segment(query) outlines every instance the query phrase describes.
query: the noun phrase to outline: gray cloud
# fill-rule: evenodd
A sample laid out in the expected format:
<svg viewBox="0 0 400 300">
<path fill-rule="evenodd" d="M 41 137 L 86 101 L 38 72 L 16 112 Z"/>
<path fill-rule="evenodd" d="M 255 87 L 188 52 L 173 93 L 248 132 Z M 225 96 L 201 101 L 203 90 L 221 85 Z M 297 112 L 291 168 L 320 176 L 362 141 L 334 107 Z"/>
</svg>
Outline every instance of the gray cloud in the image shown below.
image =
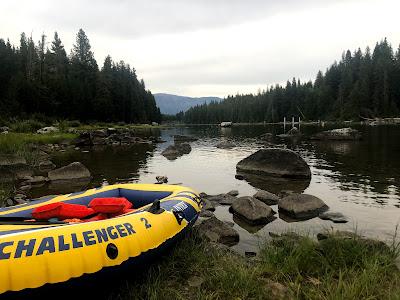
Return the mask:
<svg viewBox="0 0 400 300">
<path fill-rule="evenodd" d="M 250 0 L 246 1 L 242 0 L 138 0 L 131 1 L 125 0 L 109 0 L 91 1 L 72 0 L 68 1 L 52 1 L 47 4 L 46 9 L 40 10 L 37 17 L 47 23 L 56 24 L 64 29 L 75 30 L 79 26 L 98 33 L 129 38 L 135 38 L 157 34 L 187 32 L 204 29 L 219 28 L 239 24 L 264 18 L 279 13 L 306 9 L 312 7 L 337 3 L 346 0 L 333 0 L 329 1 L 313 0 Z"/>
</svg>

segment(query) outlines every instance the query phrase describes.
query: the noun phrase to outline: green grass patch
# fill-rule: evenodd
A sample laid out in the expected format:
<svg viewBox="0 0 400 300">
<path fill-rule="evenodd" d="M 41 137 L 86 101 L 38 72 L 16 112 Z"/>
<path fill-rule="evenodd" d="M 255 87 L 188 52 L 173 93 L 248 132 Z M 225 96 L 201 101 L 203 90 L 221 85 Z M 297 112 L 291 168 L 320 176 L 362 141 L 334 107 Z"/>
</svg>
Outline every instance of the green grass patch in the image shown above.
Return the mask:
<svg viewBox="0 0 400 300">
<path fill-rule="evenodd" d="M 398 253 L 395 247 L 390 248 L 379 243 L 372 243 L 357 237 L 351 238 L 331 238 L 322 242 L 318 242 L 307 237 L 280 239 L 276 242 L 267 242 L 256 259 L 246 259 L 231 252 L 214 247 L 194 235 L 177 245 L 168 256 L 149 268 L 142 277 L 126 281 L 108 295 L 108 299 L 277 299 L 277 291 L 271 286 L 271 282 L 277 282 L 288 288 L 282 299 L 400 299 L 400 273 L 394 263 Z M 189 285 L 193 281 L 201 284 Z"/>
<path fill-rule="evenodd" d="M 11 133 L 5 134 L 0 135 L 0 153 L 15 153 L 26 148 L 27 145 L 32 144 L 51 144 L 58 143 L 62 141 L 76 138 L 77 136 L 76 134 L 66 133 L 58 133 L 40 134 L 18 133 Z"/>
</svg>

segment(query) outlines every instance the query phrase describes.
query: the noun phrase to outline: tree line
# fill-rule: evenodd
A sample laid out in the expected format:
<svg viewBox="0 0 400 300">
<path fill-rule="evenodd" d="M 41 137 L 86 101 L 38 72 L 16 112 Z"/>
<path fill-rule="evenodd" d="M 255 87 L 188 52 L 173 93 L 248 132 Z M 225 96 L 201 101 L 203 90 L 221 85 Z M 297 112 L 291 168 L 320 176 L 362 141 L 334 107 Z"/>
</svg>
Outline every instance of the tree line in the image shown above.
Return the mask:
<svg viewBox="0 0 400 300">
<path fill-rule="evenodd" d="M 160 122 L 161 114 L 156 105 L 154 97 L 150 91 L 146 89 L 144 81 L 137 78 L 136 71 L 123 61 L 114 62 L 110 56 L 105 57 L 103 66 L 100 70 L 92 52 L 90 42 L 84 31 L 80 29 L 76 37 L 76 41 L 68 56 L 60 38 L 56 31 L 53 41 L 47 47 L 47 37 L 43 34 L 39 42 L 35 43 L 31 37 L 27 37 L 25 33 L 21 34 L 19 47 L 12 46 L 9 40 L 0 39 L 0 119 L 13 118 L 27 119 L 36 114 L 63 119 L 71 119 L 83 121 L 95 121 L 137 123 Z"/>
<path fill-rule="evenodd" d="M 284 117 L 300 117 L 307 120 L 357 120 L 365 118 L 384 117 L 391 117 L 398 116 L 400 107 L 400 46 L 395 53 L 386 38 L 377 44 L 372 53 L 368 46 L 364 52 L 360 48 L 352 53 L 349 49 L 344 52 L 340 61 L 332 64 L 324 73 L 319 71 L 314 82 L 301 82 L 295 78 L 291 81 L 287 81 L 286 86 L 276 85 L 256 94 L 248 94 L 229 96 L 220 103 L 216 102 L 191 108 L 185 113 L 180 113 L 178 117 L 188 123 L 218 123 L 223 121 L 244 122 L 277 122 L 282 121 Z"/>
</svg>

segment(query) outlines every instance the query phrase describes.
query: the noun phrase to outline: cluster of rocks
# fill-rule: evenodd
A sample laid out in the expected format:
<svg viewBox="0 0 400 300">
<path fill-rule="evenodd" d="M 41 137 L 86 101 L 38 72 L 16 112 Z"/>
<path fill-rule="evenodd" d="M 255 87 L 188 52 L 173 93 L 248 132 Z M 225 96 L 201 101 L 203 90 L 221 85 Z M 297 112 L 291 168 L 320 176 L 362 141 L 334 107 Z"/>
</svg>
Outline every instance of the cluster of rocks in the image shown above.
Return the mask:
<svg viewBox="0 0 400 300">
<path fill-rule="evenodd" d="M 145 139 L 135 136 L 135 130 L 126 128 L 123 129 L 110 128 L 106 129 L 100 129 L 91 131 L 87 131 L 79 132 L 79 137 L 72 142 L 75 146 L 80 147 L 86 147 L 103 145 L 120 146 L 124 146 L 141 143 L 150 144 L 159 142 L 163 142 L 157 138 Z"/>
<path fill-rule="evenodd" d="M 233 228 L 222 221 L 218 222 L 216 221 L 213 213 L 217 205 L 230 205 L 229 210 L 234 216 L 234 220 L 250 226 L 256 226 L 260 229 L 266 224 L 276 219 L 274 210 L 269 205 L 277 205 L 280 218 L 289 222 L 309 219 L 319 217 L 324 220 L 330 220 L 337 223 L 347 222 L 347 218 L 340 213 L 336 212 L 327 212 L 329 208 L 321 199 L 312 195 L 290 192 L 292 191 L 281 192 L 279 196 L 265 190 L 259 190 L 253 196 L 237 197 L 239 195 L 238 191 L 234 190 L 225 194 L 211 195 L 204 193 L 199 194 L 203 202 L 203 209 L 200 215 L 200 223 L 202 224 L 199 228 L 206 237 L 213 236 L 212 241 L 223 241 L 228 240 L 230 244 L 237 239 L 233 239 Z M 254 153 L 242 160 L 237 164 L 237 170 L 241 172 L 246 180 L 247 174 L 256 174 L 263 177 L 268 176 L 290 178 L 304 178 L 309 179 L 311 176 L 311 171 L 307 163 L 296 153 L 287 149 L 269 148 L 271 149 L 262 149 Z M 211 228 L 211 225 L 218 226 L 218 228 Z M 204 220 L 204 218 L 212 218 L 208 220 Z"/>
<path fill-rule="evenodd" d="M 25 158 L 20 157 L 13 155 L 2 155 L 0 158 L 0 183 L 13 183 L 16 187 L 12 195 L 5 202 L 6 205 L 14 205 L 26 202 L 27 198 L 27 192 L 33 187 L 37 187 L 45 184 L 49 182 L 57 184 L 63 183 L 68 184 L 72 181 L 90 180 L 91 175 L 88 169 L 80 162 L 74 162 L 66 166 L 56 169 L 56 166 L 50 161 L 46 155 L 43 155 L 44 160 L 40 161 L 34 165 L 28 164 Z"/>
<path fill-rule="evenodd" d="M 347 140 L 360 140 L 362 137 L 361 133 L 358 130 L 350 128 L 342 128 L 338 129 L 335 129 L 321 132 L 311 136 L 310 139 L 313 140 L 342 140 L 340 141 Z"/>
<path fill-rule="evenodd" d="M 358 130 L 350 128 L 341 128 L 337 129 L 323 131 L 312 135 L 307 139 L 313 140 L 317 140 L 350 141 L 359 140 L 362 138 L 362 134 Z M 259 139 L 264 140 L 270 143 L 276 142 L 276 138 L 287 140 L 295 141 L 299 141 L 300 139 L 305 138 L 304 136 L 297 127 L 293 127 L 285 133 L 281 134 L 275 135 L 271 133 L 266 133 L 259 136 Z"/>
<path fill-rule="evenodd" d="M 239 221 L 251 226 L 258 226 L 260 230 L 264 225 L 276 220 L 275 211 L 269 205 L 277 205 L 280 219 L 290 221 L 296 221 L 305 220 L 318 217 L 324 220 L 330 220 L 336 223 L 345 223 L 349 220 L 341 213 L 328 211 L 329 207 L 320 199 L 312 195 L 291 193 L 281 198 L 279 196 L 264 190 L 259 190 L 252 196 L 237 197 L 239 192 L 234 190 L 225 194 L 211 195 L 204 193 L 199 194 L 203 202 L 203 206 L 197 226 L 200 234 L 214 242 L 223 243 L 229 245 L 236 244 L 239 240 L 239 236 L 232 226 L 226 222 L 218 220 L 214 215 L 215 208 L 219 205 L 230 205 L 229 210 Z"/>
</svg>

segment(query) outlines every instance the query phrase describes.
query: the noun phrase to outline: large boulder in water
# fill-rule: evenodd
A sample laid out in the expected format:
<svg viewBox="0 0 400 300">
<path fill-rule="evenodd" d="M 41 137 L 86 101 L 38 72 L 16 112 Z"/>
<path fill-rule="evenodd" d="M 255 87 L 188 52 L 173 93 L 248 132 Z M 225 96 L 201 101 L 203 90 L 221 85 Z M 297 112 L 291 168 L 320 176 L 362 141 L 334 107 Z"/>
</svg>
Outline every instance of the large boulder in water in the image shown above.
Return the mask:
<svg viewBox="0 0 400 300">
<path fill-rule="evenodd" d="M 342 128 L 338 129 L 335 129 L 318 133 L 310 137 L 311 140 L 360 140 L 362 137 L 361 133 L 358 130 L 350 128 Z"/>
<path fill-rule="evenodd" d="M 91 175 L 90 172 L 82 163 L 78 162 L 74 162 L 68 165 L 48 172 L 48 177 L 51 181 L 55 181 L 76 180 L 84 180 L 90 178 Z"/>
<path fill-rule="evenodd" d="M 275 212 L 267 205 L 259 200 L 252 197 L 247 196 L 245 197 L 241 197 L 234 201 L 231 207 L 230 206 L 230 211 L 235 215 L 241 218 L 245 221 L 252 225 L 265 224 L 273 220 Z"/>
<path fill-rule="evenodd" d="M 309 167 L 305 161 L 296 153 L 287 149 L 270 148 L 268 149 L 262 149 L 252 154 L 238 163 L 236 167 L 237 171 L 241 172 L 248 173 L 281 177 L 300 178 L 311 178 L 311 172 Z"/>
<path fill-rule="evenodd" d="M 320 213 L 325 212 L 329 208 L 322 200 L 317 197 L 311 195 L 305 194 L 296 194 L 294 193 L 287 196 L 280 200 L 278 204 L 279 212 L 294 219 L 304 220 L 313 218 L 319 216 Z"/>
</svg>

